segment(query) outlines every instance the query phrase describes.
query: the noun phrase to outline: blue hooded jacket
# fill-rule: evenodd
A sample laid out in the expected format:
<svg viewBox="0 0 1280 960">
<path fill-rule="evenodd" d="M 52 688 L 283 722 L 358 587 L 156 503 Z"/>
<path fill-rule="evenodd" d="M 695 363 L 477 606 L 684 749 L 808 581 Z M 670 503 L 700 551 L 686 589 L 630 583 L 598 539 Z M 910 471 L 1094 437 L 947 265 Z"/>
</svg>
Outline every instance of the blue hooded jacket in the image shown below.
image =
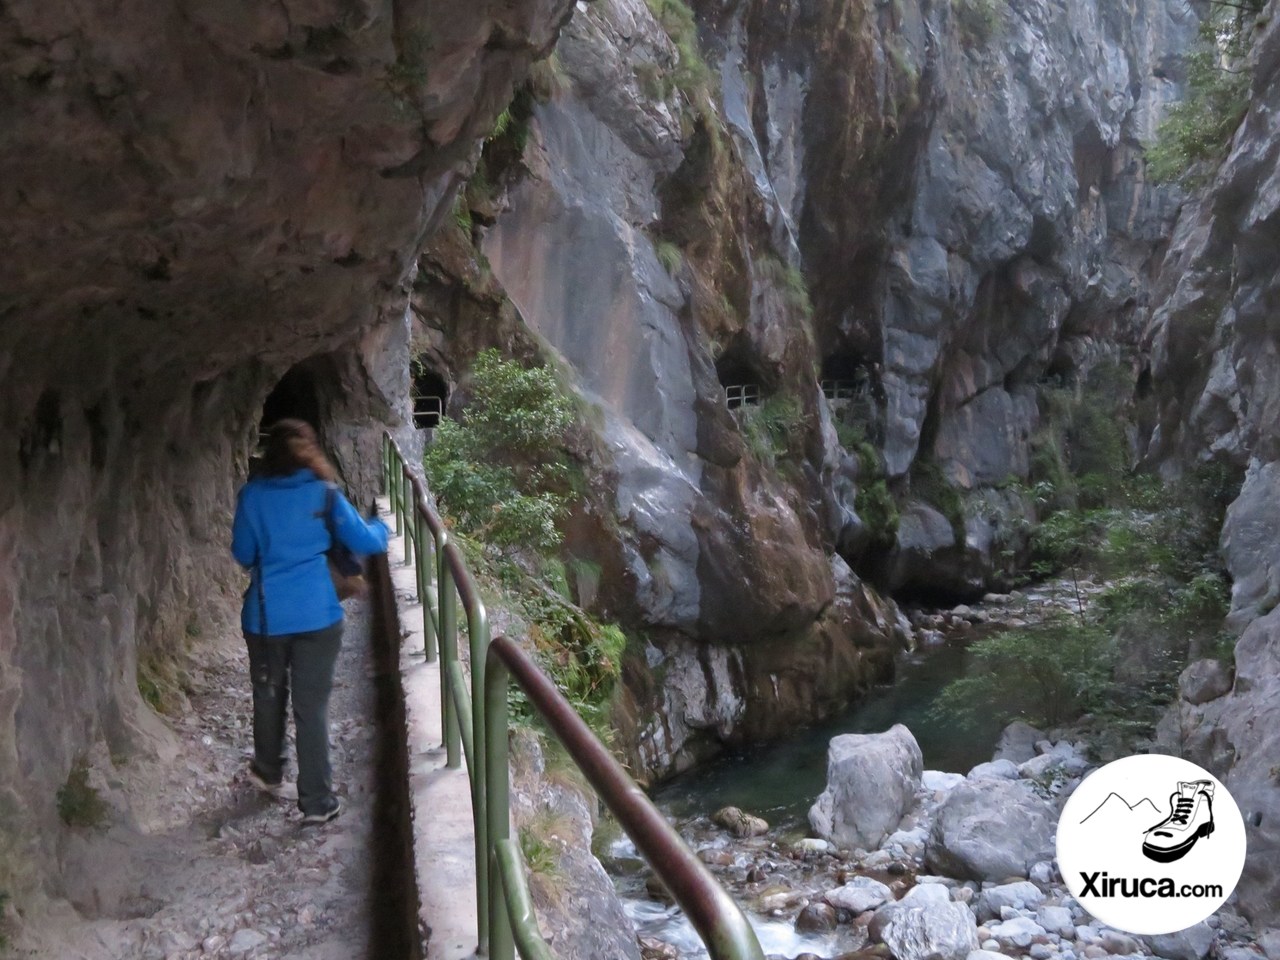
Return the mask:
<svg viewBox="0 0 1280 960">
<path fill-rule="evenodd" d="M 238 563 L 251 571 L 251 582 L 244 596 L 241 623 L 246 633 L 275 636 L 321 630 L 343 619 L 343 611 L 331 578 L 325 553 L 332 546 L 324 515 L 329 485 L 308 468 L 283 476 L 262 477 L 249 481 L 240 491 L 233 525 L 231 551 Z M 332 523 L 337 540 L 361 556 L 387 550 L 388 530 L 381 520 L 365 521 L 339 490 L 334 490 Z"/>
</svg>

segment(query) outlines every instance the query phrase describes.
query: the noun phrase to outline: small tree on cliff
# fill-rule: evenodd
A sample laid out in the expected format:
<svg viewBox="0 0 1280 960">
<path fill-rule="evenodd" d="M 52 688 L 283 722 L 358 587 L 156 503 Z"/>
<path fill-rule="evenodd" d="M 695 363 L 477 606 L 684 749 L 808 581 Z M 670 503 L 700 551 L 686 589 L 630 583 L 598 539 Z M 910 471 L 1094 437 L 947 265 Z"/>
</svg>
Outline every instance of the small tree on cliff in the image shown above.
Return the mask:
<svg viewBox="0 0 1280 960">
<path fill-rule="evenodd" d="M 471 396 L 462 423 L 446 420 L 437 428 L 423 460 L 432 486 L 454 522 L 474 537 L 500 546 L 523 545 L 542 551 L 553 549 L 562 540 L 555 525 L 567 501 L 571 472 L 565 449 L 565 433 L 575 421 L 574 407 L 551 371 L 545 367 L 525 368 L 490 349 L 478 355 L 472 369 Z"/>
</svg>

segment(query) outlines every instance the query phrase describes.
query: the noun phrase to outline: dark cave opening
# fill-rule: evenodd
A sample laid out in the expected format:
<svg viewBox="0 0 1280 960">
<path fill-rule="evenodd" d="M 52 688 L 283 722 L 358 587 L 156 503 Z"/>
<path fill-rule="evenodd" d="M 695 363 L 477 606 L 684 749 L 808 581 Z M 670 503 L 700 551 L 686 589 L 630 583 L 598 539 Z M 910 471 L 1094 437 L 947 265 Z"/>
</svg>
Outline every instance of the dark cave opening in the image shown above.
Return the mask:
<svg viewBox="0 0 1280 960">
<path fill-rule="evenodd" d="M 326 354 L 303 360 L 288 370 L 268 395 L 263 405 L 259 426 L 260 433 L 264 433 L 278 420 L 286 418 L 300 419 L 308 423 L 323 437 L 330 399 L 338 381 L 338 372 L 333 358 Z"/>
<path fill-rule="evenodd" d="M 413 363 L 411 394 L 413 406 L 413 422 L 416 429 L 430 429 L 438 426 L 447 407 L 449 392 L 447 382 L 441 374 L 418 358 Z"/>
<path fill-rule="evenodd" d="M 724 389 L 727 405 L 730 410 L 759 405 L 764 394 L 761 384 L 761 376 L 746 354 L 745 349 L 738 343 L 726 350 L 716 362 L 717 378 Z"/>
</svg>

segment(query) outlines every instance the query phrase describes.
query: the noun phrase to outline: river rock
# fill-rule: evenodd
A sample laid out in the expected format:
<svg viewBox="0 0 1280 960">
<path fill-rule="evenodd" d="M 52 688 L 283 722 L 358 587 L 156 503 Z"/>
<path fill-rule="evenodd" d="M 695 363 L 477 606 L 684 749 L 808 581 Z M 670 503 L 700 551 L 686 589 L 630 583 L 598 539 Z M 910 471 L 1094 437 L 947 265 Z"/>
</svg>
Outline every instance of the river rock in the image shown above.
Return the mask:
<svg viewBox="0 0 1280 960">
<path fill-rule="evenodd" d="M 1014 721 L 1005 727 L 1000 736 L 992 760 L 1009 760 L 1017 765 L 1036 756 L 1036 743 L 1044 737 L 1043 732 L 1022 721 Z"/>
<path fill-rule="evenodd" d="M 978 764 L 969 771 L 967 779 L 972 780 L 989 779 L 993 778 L 997 779 L 1016 780 L 1019 776 L 1019 767 L 1009 759 L 1000 759 Z"/>
<path fill-rule="evenodd" d="M 1070 910 L 1061 906 L 1049 905 L 1040 907 L 1036 913 L 1037 922 L 1047 931 L 1069 939 L 1074 936 L 1075 929 L 1073 916 Z"/>
<path fill-rule="evenodd" d="M 679 952 L 675 946 L 671 944 L 656 938 L 642 936 L 638 938 L 642 960 L 679 960 Z"/>
<path fill-rule="evenodd" d="M 1035 938 L 1045 936 L 1046 932 L 1038 923 L 1028 917 L 1015 917 L 990 926 L 990 930 L 992 937 L 1001 942 L 1024 948 L 1029 946 Z"/>
<path fill-rule="evenodd" d="M 924 770 L 921 777 L 921 783 L 924 789 L 931 791 L 948 791 L 965 781 L 965 776 L 961 774 L 930 770 Z"/>
<path fill-rule="evenodd" d="M 984 880 L 999 880 L 1014 876 L 1026 876 L 1033 863 L 1053 858 L 1056 823 L 1055 811 L 1025 783 L 1000 780 L 985 780 L 976 782 L 969 781 L 954 790 L 938 810 L 926 854 L 926 862 L 931 869 L 956 877 Z"/>
<path fill-rule="evenodd" d="M 1003 908 L 1010 907 L 1017 909 L 1033 909 L 1043 903 L 1046 897 L 1043 891 L 1030 881 L 1021 881 L 992 887 L 982 890 L 978 896 L 976 911 L 979 922 L 995 917 L 1000 917 Z"/>
<path fill-rule="evenodd" d="M 912 805 L 921 783 L 923 760 L 918 743 L 906 727 L 898 723 L 884 734 L 843 734 L 832 739 L 828 749 L 827 787 L 809 811 L 809 821 L 815 833 L 839 846 L 875 849 L 889 833 L 894 831 Z"/>
<path fill-rule="evenodd" d="M 796 931 L 813 932 L 826 932 L 834 929 L 837 923 L 836 910 L 831 904 L 820 902 L 813 902 L 802 909 L 795 922 Z"/>
<path fill-rule="evenodd" d="M 804 838 L 793 844 L 793 849 L 797 852 L 803 855 L 814 855 L 823 854 L 831 852 L 832 848 L 831 844 L 827 841 L 819 838 Z"/>
<path fill-rule="evenodd" d="M 1232 686 L 1232 677 L 1230 672 L 1221 661 L 1214 659 L 1202 659 L 1189 664 L 1180 674 L 1178 684 L 1181 698 L 1190 704 L 1199 705 L 1218 698 L 1229 692 Z"/>
<path fill-rule="evenodd" d="M 1173 933 L 1148 937 L 1147 941 L 1156 955 L 1170 960 L 1202 960 L 1209 952 L 1215 941 L 1215 931 L 1204 921 L 1183 930 Z"/>
<path fill-rule="evenodd" d="M 831 890 L 823 895 L 826 902 L 839 909 L 844 909 L 856 914 L 875 909 L 893 899 L 893 894 L 887 885 L 870 877 L 857 876 L 841 887 Z"/>
<path fill-rule="evenodd" d="M 1018 768 L 1018 776 L 1029 779 L 1040 779 L 1053 774 L 1059 774 L 1069 777 L 1080 776 L 1088 766 L 1088 761 L 1074 754 L 1069 755 L 1058 752 L 1048 752 L 1022 763 Z"/>
<path fill-rule="evenodd" d="M 731 806 L 726 806 L 715 812 L 711 818 L 714 823 L 729 831 L 738 838 L 749 838 L 763 835 L 769 831 L 769 824 L 764 819 L 747 813 L 737 807 Z"/>
<path fill-rule="evenodd" d="M 918 890 L 937 890 L 946 895 L 946 888 L 939 885 L 925 885 L 914 889 L 901 901 L 881 907 L 872 925 L 872 930 L 890 949 L 897 960 L 960 960 L 978 948 L 977 927 L 972 913 L 965 905 L 927 895 L 912 895 Z"/>
</svg>

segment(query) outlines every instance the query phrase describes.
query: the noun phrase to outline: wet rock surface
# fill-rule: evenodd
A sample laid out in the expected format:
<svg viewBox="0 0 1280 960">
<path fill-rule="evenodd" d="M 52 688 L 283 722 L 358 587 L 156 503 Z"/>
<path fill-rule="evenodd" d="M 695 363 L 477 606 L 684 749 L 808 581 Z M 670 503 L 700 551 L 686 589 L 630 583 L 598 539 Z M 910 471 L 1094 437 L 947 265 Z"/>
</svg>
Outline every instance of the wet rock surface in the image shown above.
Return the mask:
<svg viewBox="0 0 1280 960">
<path fill-rule="evenodd" d="M 349 960 L 370 955 L 379 944 L 374 913 L 383 894 L 375 890 L 376 859 L 372 847 L 375 789 L 375 690 L 370 665 L 367 617 L 358 600 L 348 603 L 348 618 L 329 711 L 335 786 L 347 809 L 335 820 L 322 826 L 302 826 L 295 800 L 268 798 L 245 779 L 245 763 L 252 750 L 251 699 L 243 643 L 235 640 L 204 650 L 190 672 L 190 710 L 174 727 L 177 750 L 171 764 L 142 759 L 99 770 L 103 797 L 111 808 L 109 827 L 73 829 L 62 847 L 67 882 L 59 892 L 71 901 L 49 900 L 33 906 L 10 941 L 20 956 L 82 957 L 86 960 L 196 960 L 204 957 L 294 960 Z"/>
<path fill-rule="evenodd" d="M 781 830 L 747 840 L 733 839 L 702 817 L 680 823 L 684 836 L 749 914 L 768 955 L 793 960 L 802 957 L 872 960 L 878 957 L 953 958 L 957 960 L 1081 960 L 1160 958 L 1164 960 L 1262 960 L 1259 935 L 1240 912 L 1236 896 L 1206 922 L 1165 937 L 1139 937 L 1112 929 L 1092 918 L 1068 892 L 1053 862 L 1052 844 L 1042 858 L 1016 871 L 1029 879 L 978 878 L 931 861 L 925 842 L 953 800 L 971 791 L 1014 788 L 1036 798 L 1054 829 L 1060 807 L 1094 765 L 1076 744 L 1041 738 L 1034 747 L 1036 758 L 1079 758 L 1080 773 L 1059 766 L 1053 776 L 1021 777 L 1007 760 L 1013 777 L 992 779 L 979 770 L 966 776 L 927 770 L 900 829 L 871 850 L 838 844 L 813 846 L 811 841 Z M 681 959 L 707 957 L 685 920 L 670 907 L 651 909 L 631 898 L 627 910 L 647 937 L 667 945 Z"/>
</svg>

